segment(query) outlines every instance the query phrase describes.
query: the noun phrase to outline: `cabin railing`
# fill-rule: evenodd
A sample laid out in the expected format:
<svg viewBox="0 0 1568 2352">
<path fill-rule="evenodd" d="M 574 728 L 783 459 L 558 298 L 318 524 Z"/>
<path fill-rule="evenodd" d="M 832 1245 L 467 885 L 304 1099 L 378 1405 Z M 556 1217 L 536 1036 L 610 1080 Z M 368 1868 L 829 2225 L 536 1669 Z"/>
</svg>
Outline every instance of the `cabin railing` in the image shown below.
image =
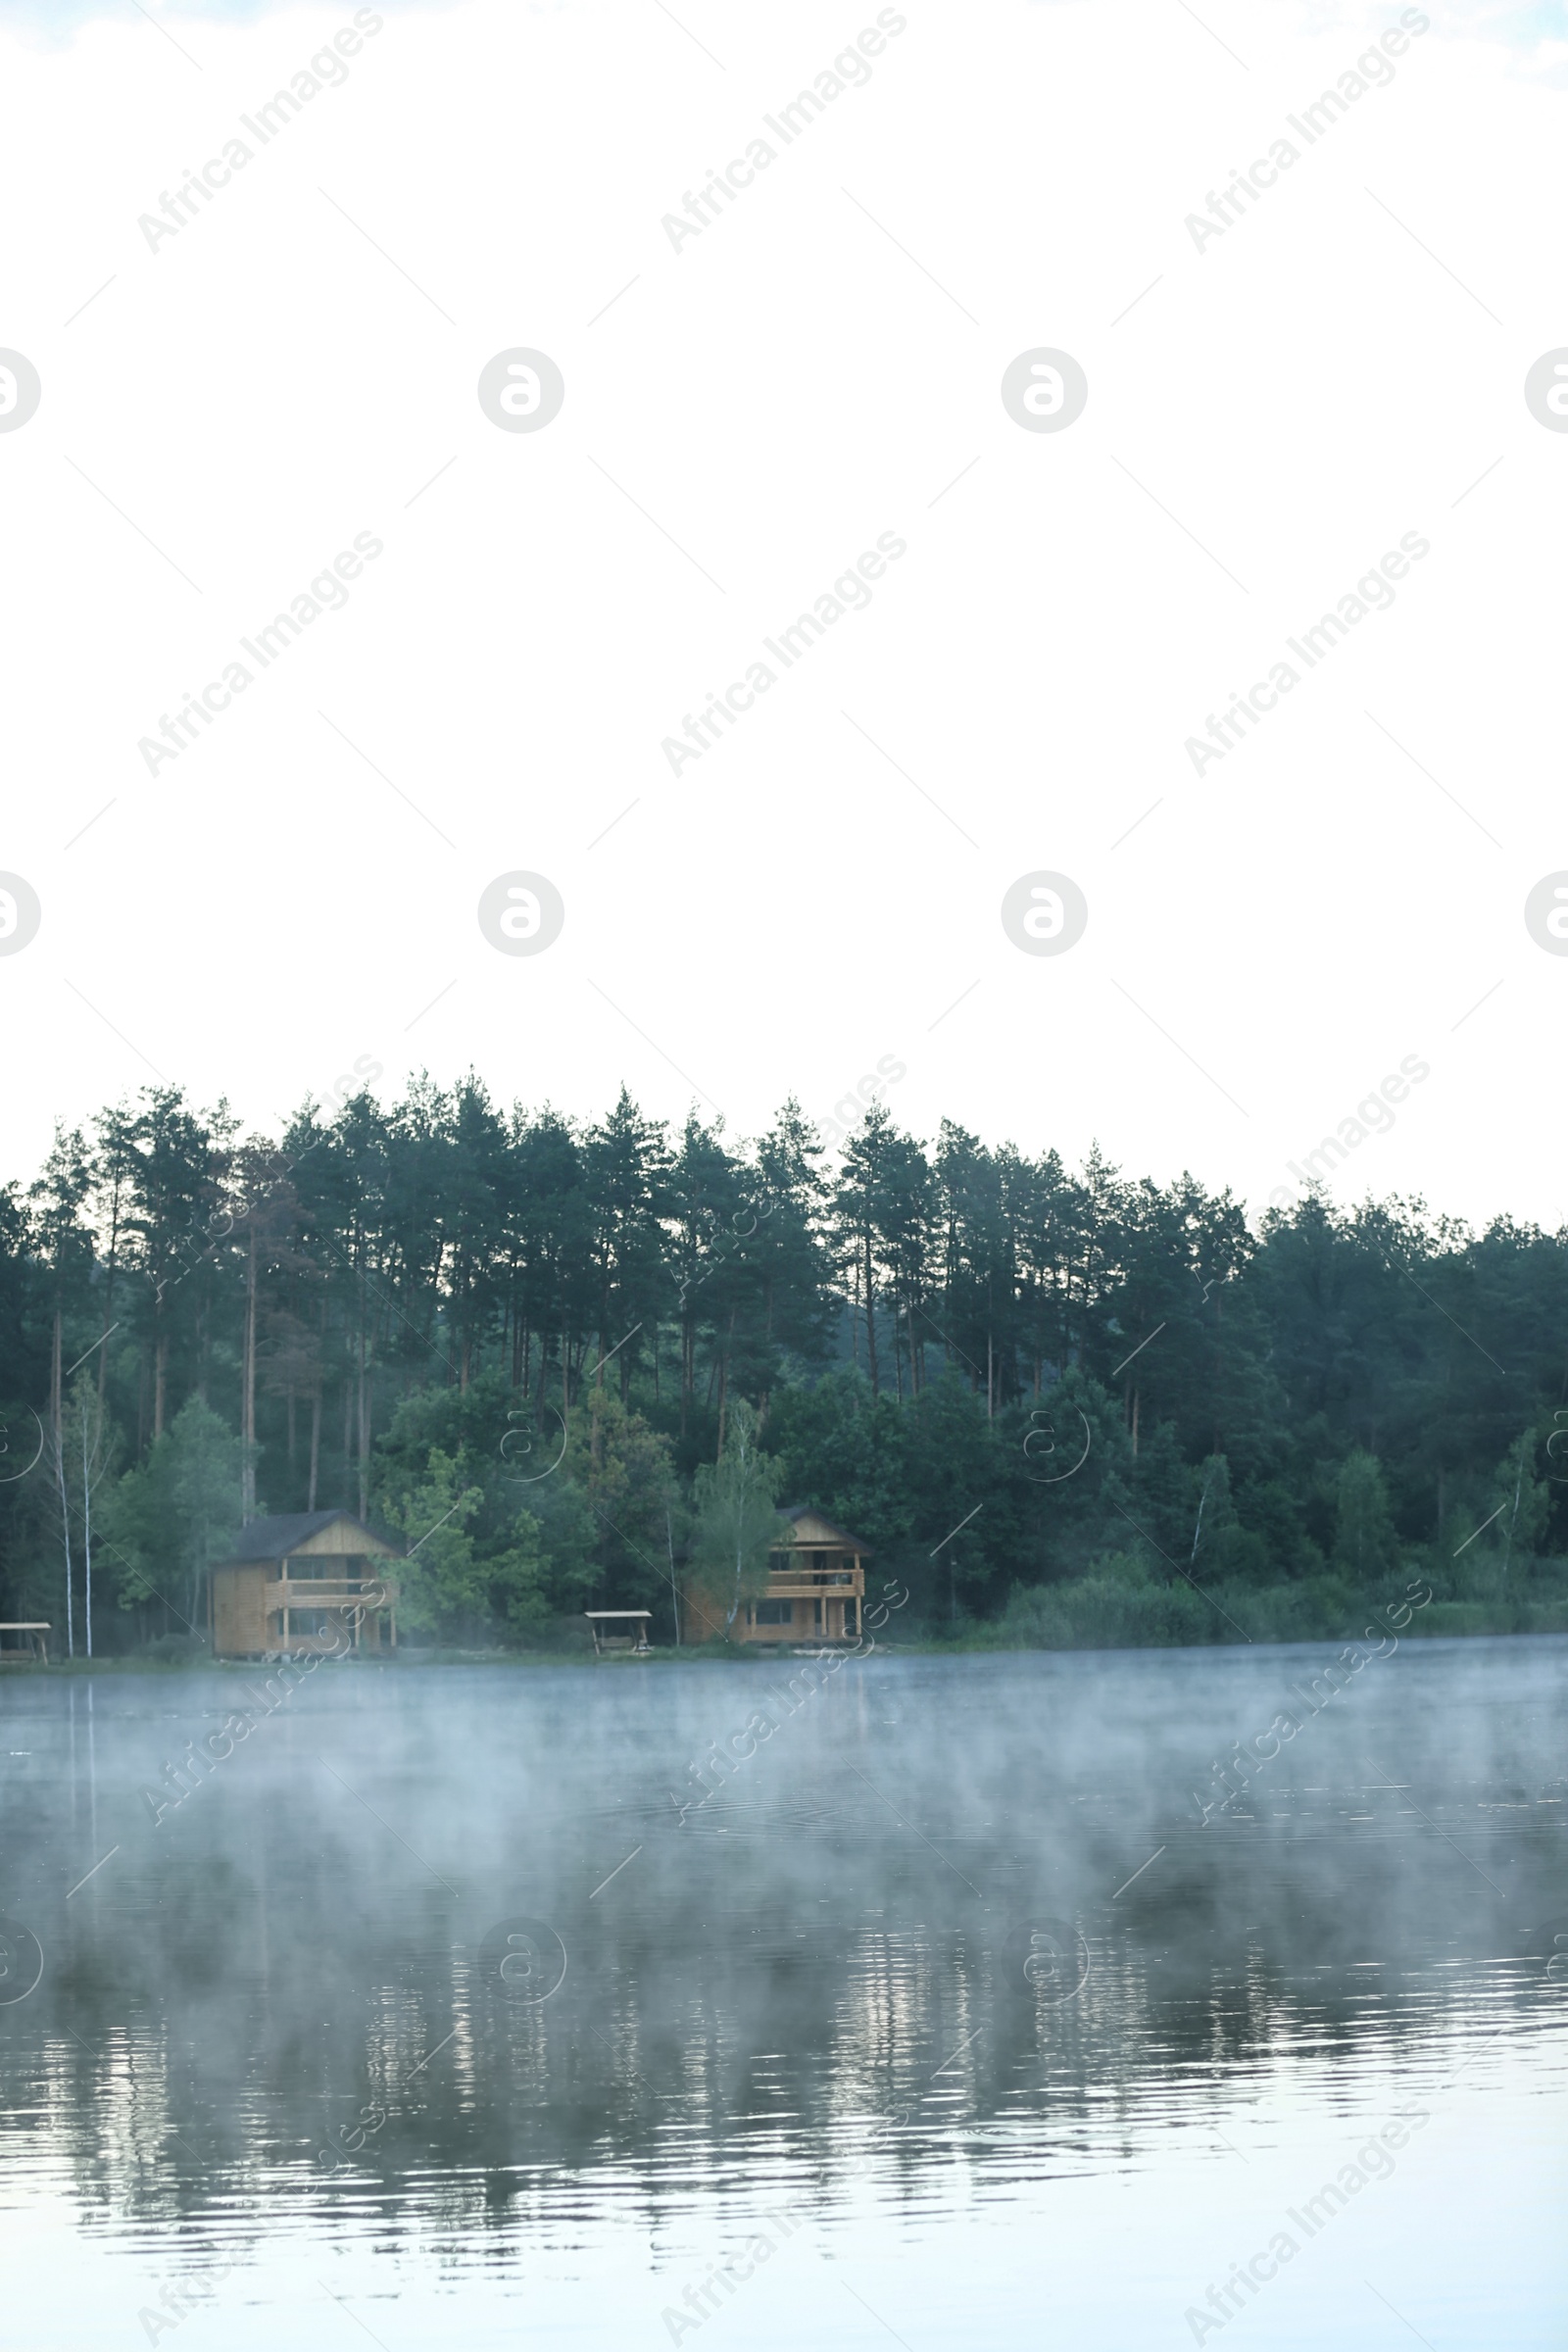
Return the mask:
<svg viewBox="0 0 1568 2352">
<path fill-rule="evenodd" d="M 286 1608 L 351 1608 L 360 1604 L 395 1606 L 399 1595 L 397 1584 L 390 1579 L 270 1579 L 264 1588 L 268 1614 Z"/>
</svg>

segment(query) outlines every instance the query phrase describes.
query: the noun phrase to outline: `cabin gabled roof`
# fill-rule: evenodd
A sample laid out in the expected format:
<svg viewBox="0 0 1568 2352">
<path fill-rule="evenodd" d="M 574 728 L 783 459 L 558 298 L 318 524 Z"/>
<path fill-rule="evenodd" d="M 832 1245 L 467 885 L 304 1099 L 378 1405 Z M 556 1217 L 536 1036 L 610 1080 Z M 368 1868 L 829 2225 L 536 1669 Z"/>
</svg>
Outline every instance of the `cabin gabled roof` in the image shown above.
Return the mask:
<svg viewBox="0 0 1568 2352">
<path fill-rule="evenodd" d="M 839 1527 L 812 1505 L 786 1508 L 781 1515 L 791 1523 L 793 1533 L 778 1548 L 797 1546 L 803 1548 L 817 1547 L 830 1548 L 837 1547 L 865 1557 L 874 1556 L 872 1547 L 862 1540 Z M 804 1522 L 810 1522 L 811 1532 L 806 1533 L 803 1527 Z"/>
<path fill-rule="evenodd" d="M 268 1516 L 253 1521 L 243 1528 L 230 1557 L 216 1564 L 226 1566 L 278 1561 L 304 1547 L 337 1522 L 345 1522 L 367 1538 L 366 1549 L 401 1557 L 403 1547 L 395 1538 L 375 1529 L 345 1509 L 341 1508 L 311 1513 Z"/>
</svg>

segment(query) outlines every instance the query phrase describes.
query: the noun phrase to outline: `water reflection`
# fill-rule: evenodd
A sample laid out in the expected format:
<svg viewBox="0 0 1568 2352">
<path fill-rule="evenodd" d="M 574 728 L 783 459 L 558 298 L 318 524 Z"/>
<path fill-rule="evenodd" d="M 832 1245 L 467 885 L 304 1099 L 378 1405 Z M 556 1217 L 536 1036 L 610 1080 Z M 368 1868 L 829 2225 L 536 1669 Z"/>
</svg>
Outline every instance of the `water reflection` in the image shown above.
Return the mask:
<svg viewBox="0 0 1568 2352">
<path fill-rule="evenodd" d="M 1562 1644 L 1407 1644 L 1203 1819 L 1216 1758 L 1290 1702 L 1308 1652 L 868 1660 L 816 1690 L 693 1806 L 691 1767 L 760 1712 L 790 1669 L 615 1665 L 590 1670 L 330 1668 L 293 1694 L 205 1775 L 188 1764 L 257 1680 L 226 1674 L 13 1681 L 4 1688 L 8 1796 L 3 1910 L 43 1947 L 37 1989 L 0 2009 L 4 2149 L 16 2202 L 72 2213 L 71 2229 L 209 2278 L 283 2237 L 350 2237 L 456 2278 L 606 2233 L 655 2251 L 763 2211 L 849 2217 L 869 2193 L 917 2231 L 966 2209 L 1171 2161 L 1234 2166 L 1287 2140 L 1302 2105 L 1356 2121 L 1454 2080 L 1561 2082 L 1565 2023 Z M 1159 2307 L 1180 2323 L 1186 2280 Z"/>
</svg>

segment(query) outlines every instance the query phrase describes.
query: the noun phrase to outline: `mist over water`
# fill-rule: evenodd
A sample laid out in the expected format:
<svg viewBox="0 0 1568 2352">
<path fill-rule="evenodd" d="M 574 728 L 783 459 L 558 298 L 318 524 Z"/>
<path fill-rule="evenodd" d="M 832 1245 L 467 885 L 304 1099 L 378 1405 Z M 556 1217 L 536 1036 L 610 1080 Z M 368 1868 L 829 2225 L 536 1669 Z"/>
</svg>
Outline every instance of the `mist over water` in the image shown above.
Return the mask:
<svg viewBox="0 0 1568 2352">
<path fill-rule="evenodd" d="M 1321 1648 L 860 1659 L 825 1675 L 806 1662 L 537 1668 L 326 1665 L 268 1712 L 264 1670 L 11 1680 L 1 1689 L 7 1797 L 3 1910 L 43 1951 L 34 1991 L 14 1933 L 0 2029 L 5 2266 L 16 2342 L 341 2345 L 368 2328 L 382 2345 L 711 2342 L 1031 2346 L 1047 2341 L 1392 2345 L 1412 2327 L 1437 2346 L 1560 2343 L 1564 2074 L 1568 2022 L 1564 1642 L 1402 1641 L 1331 1698 Z M 166 1769 L 244 1707 L 255 1728 L 176 1804 Z M 1285 2230 L 1298 2246 L 1259 2285 L 1204 2297 Z M 1283 1714 L 1299 1727 L 1261 1769 L 1215 1771 Z M 1349 2165 L 1360 2182 L 1312 2214 L 1302 2207 Z M 717 1741 L 744 1760 L 696 1777 Z"/>
</svg>

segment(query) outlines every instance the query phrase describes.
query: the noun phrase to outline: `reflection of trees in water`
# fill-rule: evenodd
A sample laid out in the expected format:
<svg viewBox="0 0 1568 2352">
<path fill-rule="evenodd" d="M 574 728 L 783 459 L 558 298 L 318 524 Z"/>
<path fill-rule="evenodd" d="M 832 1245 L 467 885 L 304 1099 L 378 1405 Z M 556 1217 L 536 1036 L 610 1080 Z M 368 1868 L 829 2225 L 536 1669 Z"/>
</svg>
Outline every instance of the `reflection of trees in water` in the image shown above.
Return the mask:
<svg viewBox="0 0 1568 2352">
<path fill-rule="evenodd" d="M 709 1808 L 701 1835 L 646 1819 L 641 1856 L 593 1902 L 605 1821 L 559 1819 L 516 1831 L 505 1870 L 477 1885 L 455 1865 L 460 1901 L 412 1862 L 389 1875 L 385 1844 L 296 1788 L 287 1808 L 218 1809 L 183 1839 L 150 1840 L 53 1936 L 39 1992 L 7 2014 L 8 2141 L 30 2133 L 65 2149 L 84 2199 L 147 2221 L 238 2210 L 266 2208 L 269 2226 L 349 2199 L 356 2213 L 433 2230 L 635 2204 L 650 2221 L 690 2192 L 788 2159 L 827 2193 L 868 2164 L 907 2189 L 957 2156 L 1000 2177 L 1058 2160 L 1075 2168 L 1124 2157 L 1148 2132 L 1151 2108 L 1194 2112 L 1301 2061 L 1405 2060 L 1474 2000 L 1466 1973 L 1424 1974 L 1435 1949 L 1472 1957 L 1520 1951 L 1506 1904 L 1454 1853 L 1355 1794 L 1285 1822 L 1137 1826 L 1107 1800 L 1063 1821 L 1049 1803 L 1030 1824 L 977 1829 L 927 1806 L 923 1832 L 800 1780 L 794 1833 L 760 1795 Z M 478 1963 L 483 1931 L 518 1909 L 553 1924 L 570 1958 L 564 1984 L 542 2004 L 517 1995 Z M 1046 1916 L 1075 1923 L 1090 1947 L 1088 1980 L 1069 2000 L 1003 1979 L 1002 1947 L 1019 1922 Z M 1545 1838 L 1522 1818 L 1507 1839 L 1516 1894 L 1544 1882 Z M 1165 1851 L 1116 1902 L 1109 1893 L 1159 1843 Z M 1520 1963 L 1511 1982 L 1536 1988 L 1544 1972 Z"/>
</svg>

